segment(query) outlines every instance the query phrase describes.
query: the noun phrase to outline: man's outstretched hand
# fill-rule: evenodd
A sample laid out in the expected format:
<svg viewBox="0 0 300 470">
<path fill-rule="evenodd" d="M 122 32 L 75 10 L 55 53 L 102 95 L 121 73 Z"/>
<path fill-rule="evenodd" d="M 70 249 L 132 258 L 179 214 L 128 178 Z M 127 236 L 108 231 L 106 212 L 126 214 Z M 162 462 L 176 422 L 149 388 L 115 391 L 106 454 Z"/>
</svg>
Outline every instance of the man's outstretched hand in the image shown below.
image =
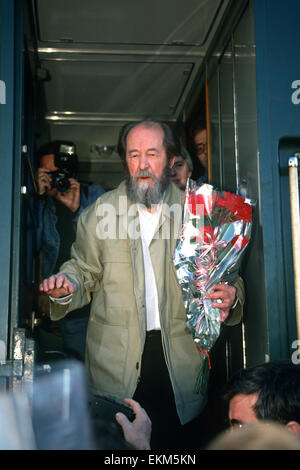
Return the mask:
<svg viewBox="0 0 300 470">
<path fill-rule="evenodd" d="M 76 285 L 69 280 L 65 275 L 61 274 L 57 274 L 51 276 L 43 281 L 40 285 L 39 290 L 55 298 L 64 297 L 75 292 L 77 289 Z"/>
</svg>

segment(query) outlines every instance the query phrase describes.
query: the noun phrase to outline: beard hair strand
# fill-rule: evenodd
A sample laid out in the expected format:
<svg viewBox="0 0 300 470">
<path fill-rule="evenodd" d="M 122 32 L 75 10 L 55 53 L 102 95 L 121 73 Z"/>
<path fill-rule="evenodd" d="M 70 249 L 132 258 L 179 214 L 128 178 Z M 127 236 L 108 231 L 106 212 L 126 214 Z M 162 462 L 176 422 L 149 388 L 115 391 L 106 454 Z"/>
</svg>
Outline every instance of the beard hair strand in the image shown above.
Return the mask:
<svg viewBox="0 0 300 470">
<path fill-rule="evenodd" d="M 163 171 L 161 178 L 156 178 L 151 172 L 147 171 L 140 171 L 133 178 L 130 174 L 128 168 L 126 168 L 126 183 L 127 193 L 132 202 L 142 204 L 149 208 L 153 205 L 160 203 L 164 194 L 170 183 L 170 172 L 169 165 L 166 165 Z M 143 176 L 147 176 L 152 178 L 153 183 L 151 187 L 149 183 L 136 183 L 136 178 L 137 178 Z"/>
</svg>

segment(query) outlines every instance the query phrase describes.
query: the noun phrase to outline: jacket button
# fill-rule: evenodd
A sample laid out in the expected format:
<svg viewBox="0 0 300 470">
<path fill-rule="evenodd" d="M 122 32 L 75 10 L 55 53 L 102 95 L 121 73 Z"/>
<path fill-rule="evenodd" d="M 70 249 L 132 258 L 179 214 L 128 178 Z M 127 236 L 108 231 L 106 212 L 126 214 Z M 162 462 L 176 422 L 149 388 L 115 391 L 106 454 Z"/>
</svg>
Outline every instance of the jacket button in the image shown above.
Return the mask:
<svg viewBox="0 0 300 470">
<path fill-rule="evenodd" d="M 138 371 L 139 367 L 139 362 L 137 362 L 136 364 L 136 368 Z"/>
</svg>

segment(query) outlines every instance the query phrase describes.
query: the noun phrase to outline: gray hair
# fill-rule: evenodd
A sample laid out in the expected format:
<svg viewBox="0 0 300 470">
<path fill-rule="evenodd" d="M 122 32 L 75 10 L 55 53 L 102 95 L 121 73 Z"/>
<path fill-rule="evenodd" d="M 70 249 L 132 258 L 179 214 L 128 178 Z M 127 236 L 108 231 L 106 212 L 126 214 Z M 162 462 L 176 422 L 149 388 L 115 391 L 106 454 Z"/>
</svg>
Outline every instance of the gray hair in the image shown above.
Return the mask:
<svg viewBox="0 0 300 470">
<path fill-rule="evenodd" d="M 191 157 L 189 153 L 183 144 L 181 144 L 181 155 L 183 158 L 187 163 L 189 171 L 193 172 L 193 165 Z"/>
</svg>

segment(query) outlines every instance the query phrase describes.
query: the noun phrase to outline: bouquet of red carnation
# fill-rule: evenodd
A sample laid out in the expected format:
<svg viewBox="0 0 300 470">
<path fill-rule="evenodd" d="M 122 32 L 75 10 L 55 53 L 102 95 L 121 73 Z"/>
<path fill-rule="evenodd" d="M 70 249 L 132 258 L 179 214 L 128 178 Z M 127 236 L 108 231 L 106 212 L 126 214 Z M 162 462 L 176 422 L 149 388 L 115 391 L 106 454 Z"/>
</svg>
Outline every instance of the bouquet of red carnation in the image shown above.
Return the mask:
<svg viewBox="0 0 300 470">
<path fill-rule="evenodd" d="M 187 325 L 192 334 L 198 350 L 206 355 L 205 364 L 209 363 L 209 353 L 220 333 L 220 310 L 211 306 L 212 300 L 205 298 L 212 287 L 222 282 L 232 284 L 237 279 L 242 256 L 249 242 L 251 234 L 253 201 L 233 193 L 217 190 L 213 186 L 206 184 L 199 185 L 193 180 L 188 180 L 185 194 L 184 207 L 184 217 L 181 235 L 174 256 L 174 262 L 186 309 Z M 202 369 L 199 375 L 199 380 L 196 385 L 196 393 L 200 392 L 203 385 L 201 381 L 206 375 Z"/>
</svg>

